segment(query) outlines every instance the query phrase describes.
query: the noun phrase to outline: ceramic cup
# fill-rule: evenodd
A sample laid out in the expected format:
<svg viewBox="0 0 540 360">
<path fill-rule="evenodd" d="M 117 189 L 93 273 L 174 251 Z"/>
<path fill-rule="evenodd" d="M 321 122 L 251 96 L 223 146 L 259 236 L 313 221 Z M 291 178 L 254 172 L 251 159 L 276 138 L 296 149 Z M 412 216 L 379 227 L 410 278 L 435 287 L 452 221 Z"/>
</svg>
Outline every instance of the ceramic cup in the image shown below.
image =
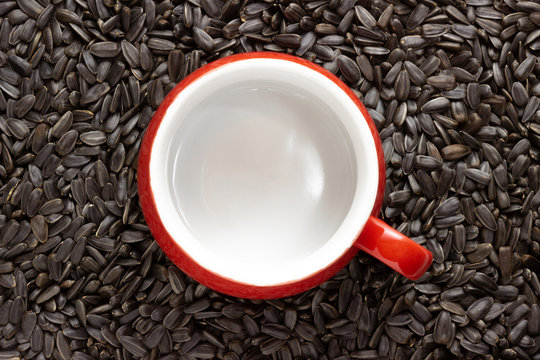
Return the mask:
<svg viewBox="0 0 540 360">
<path fill-rule="evenodd" d="M 140 149 L 138 169 L 138 188 L 143 212 L 152 233 L 165 254 L 183 271 L 197 281 L 217 291 L 238 297 L 255 298 L 277 298 L 302 292 L 325 281 L 347 264 L 360 248 L 409 278 L 416 279 L 423 275 L 433 259 L 431 253 L 375 217 L 380 212 L 385 184 L 385 171 L 382 148 L 376 129 L 365 108 L 351 90 L 335 76 L 317 65 L 297 57 L 273 53 L 245 53 L 214 61 L 189 75 L 170 92 L 151 120 Z"/>
</svg>

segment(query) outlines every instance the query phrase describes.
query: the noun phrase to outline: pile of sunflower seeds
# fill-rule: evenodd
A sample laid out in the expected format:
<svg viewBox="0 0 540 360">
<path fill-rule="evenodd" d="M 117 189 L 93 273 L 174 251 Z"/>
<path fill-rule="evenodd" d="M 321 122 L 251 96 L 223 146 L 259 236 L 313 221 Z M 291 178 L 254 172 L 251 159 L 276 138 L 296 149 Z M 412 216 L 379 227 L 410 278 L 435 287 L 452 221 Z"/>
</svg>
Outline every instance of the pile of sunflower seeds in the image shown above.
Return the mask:
<svg viewBox="0 0 540 360">
<path fill-rule="evenodd" d="M 540 4 L 532 1 L 498 0 L 297 0 L 154 0 L 9 0 L 0 2 L 0 359 L 298 359 L 454 359 L 540 359 L 540 164 Z M 236 299 L 218 294 L 186 277 L 166 258 L 150 235 L 138 203 L 136 178 L 138 149 L 151 116 L 173 86 L 191 72 L 214 59 L 248 51 L 274 51 L 298 55 L 323 66 L 350 85 L 368 109 L 381 135 L 387 168 L 386 196 L 381 217 L 432 252 L 435 260 L 428 273 L 415 283 L 407 280 L 362 253 L 332 279 L 317 288 L 291 298 L 262 301 Z"/>
</svg>

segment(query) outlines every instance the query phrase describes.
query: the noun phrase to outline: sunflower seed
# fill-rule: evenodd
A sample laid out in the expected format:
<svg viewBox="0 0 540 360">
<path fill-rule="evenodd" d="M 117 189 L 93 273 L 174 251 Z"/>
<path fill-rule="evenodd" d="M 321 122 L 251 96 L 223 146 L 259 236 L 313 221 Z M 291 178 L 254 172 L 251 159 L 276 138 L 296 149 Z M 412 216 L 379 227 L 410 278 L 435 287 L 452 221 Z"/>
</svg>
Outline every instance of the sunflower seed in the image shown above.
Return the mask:
<svg viewBox="0 0 540 360">
<path fill-rule="evenodd" d="M 273 37 L 273 41 L 277 44 L 281 46 L 293 48 L 299 48 L 301 44 L 301 38 L 299 35 L 295 34 L 278 34 Z"/>
<path fill-rule="evenodd" d="M 105 41 L 101 42 L 98 42 L 92 45 L 89 50 L 91 54 L 97 57 L 104 58 L 113 58 L 120 54 L 121 48 L 117 43 L 109 41 Z"/>
<path fill-rule="evenodd" d="M 360 23 L 364 26 L 368 28 L 373 28 L 376 26 L 377 22 L 375 19 L 367 9 L 360 5 L 358 5 L 354 7 L 356 17 Z"/>
<path fill-rule="evenodd" d="M 130 336 L 119 336 L 118 340 L 125 348 L 128 352 L 136 356 L 142 357 L 143 356 L 147 353 L 147 351 L 141 343 L 141 342 Z"/>
<path fill-rule="evenodd" d="M 418 4 L 414 9 L 411 14 L 410 14 L 406 25 L 409 30 L 413 29 L 422 24 L 426 18 L 429 12 L 429 8 L 426 5 L 422 4 Z"/>
<path fill-rule="evenodd" d="M 462 158 L 467 155 L 471 153 L 471 148 L 468 146 L 460 144 L 453 144 L 445 147 L 441 150 L 441 156 L 442 156 L 444 160 L 450 161 L 455 160 Z"/>
<path fill-rule="evenodd" d="M 484 226 L 489 229 L 493 231 L 497 231 L 497 224 L 495 219 L 493 215 L 483 203 L 475 208 L 475 213 L 478 219 L 482 224 Z"/>
<path fill-rule="evenodd" d="M 80 101 L 82 105 L 90 104 L 95 102 L 101 98 L 110 91 L 110 86 L 105 82 L 102 83 L 99 83 L 93 86 L 81 97 Z"/>
<path fill-rule="evenodd" d="M 337 63 L 340 70 L 343 75 L 349 82 L 354 83 L 358 81 L 360 77 L 360 70 L 357 64 L 352 60 L 346 56 L 340 55 L 337 59 Z"/>
<path fill-rule="evenodd" d="M 450 101 L 446 98 L 442 97 L 438 97 L 429 101 L 422 106 L 422 111 L 428 113 L 433 113 L 442 111 L 447 109 L 450 105 Z"/>
<path fill-rule="evenodd" d="M 441 311 L 436 319 L 435 324 L 433 336 L 436 343 L 448 345 L 453 339 L 455 332 L 455 325 L 451 322 L 451 318 L 449 313 L 445 311 Z"/>
<path fill-rule="evenodd" d="M 201 29 L 195 26 L 193 29 L 193 34 L 195 42 L 198 46 L 206 51 L 210 51 L 215 47 L 215 42 L 210 35 Z M 167 47 L 162 45 L 157 48 L 154 41 L 151 45 L 150 40 L 148 46 L 151 48 L 161 50 L 170 50 L 174 49 L 174 43 L 172 48 Z"/>
<path fill-rule="evenodd" d="M 533 56 L 529 56 L 515 69 L 514 74 L 514 75 L 518 81 L 524 81 L 531 73 L 532 72 L 537 61 L 537 58 Z"/>
</svg>

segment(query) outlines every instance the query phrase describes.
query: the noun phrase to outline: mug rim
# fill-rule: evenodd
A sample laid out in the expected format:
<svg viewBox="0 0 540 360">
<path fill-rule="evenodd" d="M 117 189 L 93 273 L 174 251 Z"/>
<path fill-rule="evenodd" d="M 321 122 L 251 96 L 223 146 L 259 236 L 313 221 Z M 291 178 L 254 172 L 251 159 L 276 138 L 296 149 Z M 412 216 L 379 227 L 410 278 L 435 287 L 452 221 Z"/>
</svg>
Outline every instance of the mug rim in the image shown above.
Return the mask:
<svg viewBox="0 0 540 360">
<path fill-rule="evenodd" d="M 263 59 L 284 60 L 301 65 L 317 72 L 330 80 L 342 90 L 360 111 L 370 129 L 377 158 L 379 174 L 376 194 L 371 215 L 377 215 L 380 210 L 384 193 L 385 177 L 384 157 L 380 140 L 377 130 L 367 110 L 349 87 L 334 75 L 316 64 L 295 56 L 278 53 L 264 52 L 253 52 L 229 56 L 212 62 L 190 74 L 173 88 L 156 111 L 146 131 L 140 150 L 138 164 L 138 186 L 140 202 L 145 218 L 154 237 L 167 256 L 183 271 L 194 279 L 220 292 L 235 296 L 253 298 L 271 298 L 287 296 L 304 291 L 324 281 L 333 275 L 349 261 L 358 250 L 353 246 L 349 246 L 342 255 L 338 257 L 321 269 L 302 278 L 272 285 L 257 285 L 244 283 L 215 272 L 203 266 L 175 241 L 160 217 L 151 184 L 150 167 L 154 143 L 158 131 L 169 107 L 180 93 L 199 78 L 220 67 L 235 62 L 252 59 Z"/>
</svg>

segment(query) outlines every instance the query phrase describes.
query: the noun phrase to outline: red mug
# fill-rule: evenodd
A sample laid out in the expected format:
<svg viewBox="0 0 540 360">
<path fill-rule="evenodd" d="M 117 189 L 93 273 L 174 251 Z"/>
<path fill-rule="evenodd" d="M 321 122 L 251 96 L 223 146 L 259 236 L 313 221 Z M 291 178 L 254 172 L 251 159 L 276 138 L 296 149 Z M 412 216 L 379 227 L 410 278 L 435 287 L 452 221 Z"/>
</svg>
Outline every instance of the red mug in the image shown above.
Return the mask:
<svg viewBox="0 0 540 360">
<path fill-rule="evenodd" d="M 151 120 L 141 146 L 138 167 L 138 187 L 141 206 L 150 230 L 166 255 L 189 276 L 212 289 L 233 296 L 249 298 L 278 298 L 300 293 L 326 281 L 350 261 L 360 248 L 410 279 L 419 279 L 432 263 L 432 253 L 376 218 L 381 208 L 385 182 L 384 156 L 377 131 L 366 109 L 346 84 L 320 66 L 295 56 L 266 52 L 234 55 L 212 62 L 189 75 L 169 93 Z"/>
</svg>

